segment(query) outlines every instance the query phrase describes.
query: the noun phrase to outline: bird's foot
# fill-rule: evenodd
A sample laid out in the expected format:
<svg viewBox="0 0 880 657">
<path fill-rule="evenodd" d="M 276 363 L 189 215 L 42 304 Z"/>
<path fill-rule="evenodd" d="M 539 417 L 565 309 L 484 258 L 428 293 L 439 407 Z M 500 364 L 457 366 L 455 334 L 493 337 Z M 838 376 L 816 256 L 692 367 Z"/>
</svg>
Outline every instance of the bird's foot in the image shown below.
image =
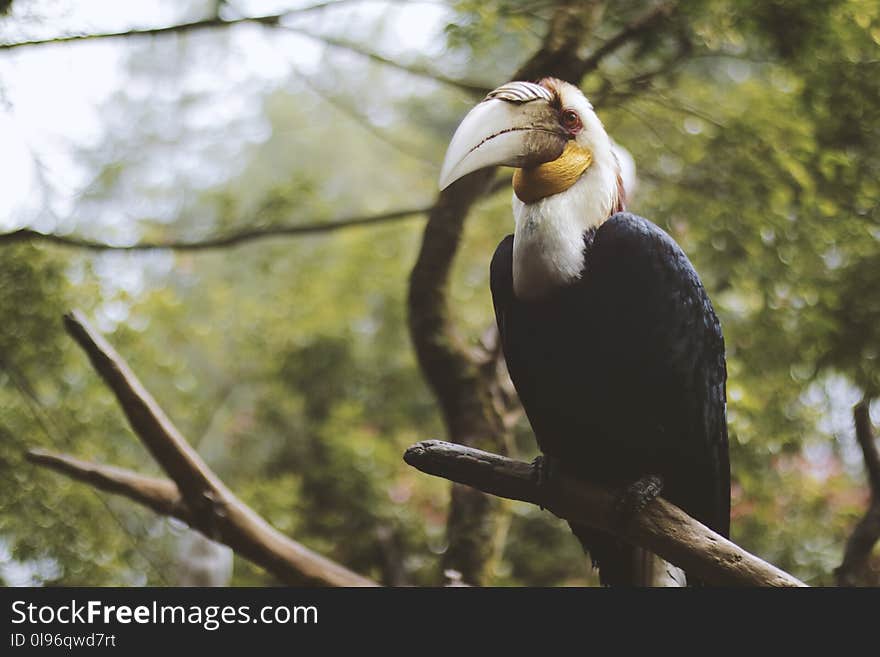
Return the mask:
<svg viewBox="0 0 880 657">
<path fill-rule="evenodd" d="M 532 461 L 533 475 L 539 490 L 543 489 L 556 474 L 559 468 L 558 460 L 554 457 L 547 455 L 539 455 Z M 539 507 L 544 511 L 544 506 L 539 504 Z"/>
<path fill-rule="evenodd" d="M 534 476 L 536 483 L 539 487 L 546 485 L 552 478 L 554 478 L 559 470 L 559 463 L 558 459 L 552 456 L 543 454 L 538 456 L 532 461 L 532 465 Z"/>
<path fill-rule="evenodd" d="M 637 515 L 653 500 L 658 497 L 663 488 L 663 479 L 658 475 L 646 475 L 632 483 L 621 491 L 616 502 L 615 509 L 622 523 L 626 523 Z"/>
</svg>

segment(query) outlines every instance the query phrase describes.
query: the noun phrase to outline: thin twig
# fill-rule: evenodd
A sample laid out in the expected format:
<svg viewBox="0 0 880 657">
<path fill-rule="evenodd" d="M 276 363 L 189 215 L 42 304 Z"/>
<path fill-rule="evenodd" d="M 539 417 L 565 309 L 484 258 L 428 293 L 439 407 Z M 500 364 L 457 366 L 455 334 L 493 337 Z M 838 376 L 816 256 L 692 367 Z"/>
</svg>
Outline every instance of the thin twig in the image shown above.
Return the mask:
<svg viewBox="0 0 880 657">
<path fill-rule="evenodd" d="M 385 66 L 391 67 L 419 77 L 427 78 L 448 86 L 456 88 L 472 96 L 482 97 L 491 91 L 491 87 L 482 83 L 450 77 L 421 64 L 400 62 L 375 52 L 357 43 L 328 35 L 319 34 L 305 28 L 286 25 L 281 27 L 286 30 L 308 38 L 320 41 L 332 47 L 353 53 Z"/>
<path fill-rule="evenodd" d="M 71 478 L 88 484 L 98 490 L 121 495 L 151 509 L 160 515 L 173 516 L 189 524 L 193 521 L 176 485 L 172 480 L 145 476 L 123 468 L 92 463 L 66 455 L 40 449 L 30 449 L 26 456 L 30 462 L 63 474 Z"/>
<path fill-rule="evenodd" d="M 137 28 L 121 31 L 64 35 L 48 38 L 0 44 L 0 50 L 6 50 L 78 41 L 153 36 L 184 33 L 213 28 L 233 26 L 246 23 L 254 23 L 272 27 L 279 25 L 283 19 L 368 0 L 330 0 L 274 14 L 225 19 L 217 16 L 196 21 L 152 28 Z M 384 0 L 388 2 L 398 2 L 401 0 Z"/>
<path fill-rule="evenodd" d="M 294 68 L 298 76 L 307 87 L 325 102 L 344 115 L 360 128 L 402 154 L 433 170 L 438 168 L 439 164 L 436 160 L 428 157 L 412 144 L 396 137 L 388 131 L 378 126 L 364 113 L 359 111 L 350 104 L 324 89 L 314 78 Z"/>
<path fill-rule="evenodd" d="M 678 1 L 674 0 L 660 4 L 628 24 L 584 59 L 580 66 L 581 77 L 585 76 L 598 68 L 599 64 L 609 55 L 653 27 L 655 23 L 668 17 L 675 11 Z"/>
<path fill-rule="evenodd" d="M 7 233 L 0 234 L 0 244 L 30 241 L 43 241 L 61 246 L 96 251 L 149 251 L 164 250 L 187 251 L 206 251 L 239 246 L 259 240 L 281 237 L 295 237 L 327 233 L 350 228 L 367 226 L 403 220 L 428 213 L 434 206 L 418 206 L 370 215 L 356 216 L 329 222 L 319 222 L 296 225 L 269 226 L 243 229 L 223 235 L 196 240 L 145 241 L 127 245 L 119 245 L 73 236 L 44 233 L 28 228 L 23 228 Z"/>
<path fill-rule="evenodd" d="M 281 19 L 288 15 L 288 12 L 278 14 L 246 17 L 231 19 L 213 18 L 153 28 L 143 28 L 112 32 L 97 33 L 75 34 L 42 39 L 0 44 L 0 50 L 9 50 L 17 48 L 41 46 L 51 44 L 67 43 L 77 41 L 156 36 L 170 34 L 181 34 L 201 30 L 250 23 L 272 26 L 277 25 Z"/>
</svg>

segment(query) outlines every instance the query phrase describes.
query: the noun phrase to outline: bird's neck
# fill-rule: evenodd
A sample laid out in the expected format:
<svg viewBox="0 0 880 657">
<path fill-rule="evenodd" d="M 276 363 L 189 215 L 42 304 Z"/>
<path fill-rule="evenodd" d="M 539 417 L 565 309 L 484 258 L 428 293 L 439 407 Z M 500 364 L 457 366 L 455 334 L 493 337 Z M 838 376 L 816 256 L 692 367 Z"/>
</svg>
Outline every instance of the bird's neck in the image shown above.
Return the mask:
<svg viewBox="0 0 880 657">
<path fill-rule="evenodd" d="M 564 192 L 575 184 L 589 167 L 593 158 L 591 151 L 580 146 L 573 140 L 569 140 L 562 153 L 557 159 L 529 168 L 518 168 L 514 171 L 513 180 L 513 188 L 517 198 L 526 204 L 534 203 L 544 198 Z"/>
<path fill-rule="evenodd" d="M 584 232 L 600 227 L 622 204 L 616 162 L 596 161 L 583 172 L 575 182 L 562 191 L 525 204 L 518 195 L 514 194 L 513 205 L 515 224 L 513 262 L 514 293 L 521 300 L 538 300 L 580 278 L 585 266 Z"/>
</svg>

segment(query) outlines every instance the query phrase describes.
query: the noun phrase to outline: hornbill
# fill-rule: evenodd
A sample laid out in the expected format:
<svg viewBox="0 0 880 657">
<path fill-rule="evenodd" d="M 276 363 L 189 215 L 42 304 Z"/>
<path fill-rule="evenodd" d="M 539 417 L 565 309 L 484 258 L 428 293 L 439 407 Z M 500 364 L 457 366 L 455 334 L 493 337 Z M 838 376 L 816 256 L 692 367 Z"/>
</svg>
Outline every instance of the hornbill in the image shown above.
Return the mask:
<svg viewBox="0 0 880 657">
<path fill-rule="evenodd" d="M 536 83 L 515 81 L 495 89 L 465 117 L 452 138 L 440 175 L 441 190 L 476 169 L 499 165 L 515 167 L 513 178 L 514 233 L 501 240 L 490 265 L 490 283 L 497 323 L 508 370 L 543 455 L 542 474 L 562 471 L 620 490 L 621 520 L 643 508 L 661 489 L 664 497 L 722 535 L 729 534 L 730 482 L 725 401 L 726 368 L 721 327 L 703 285 L 684 252 L 668 234 L 645 218 L 626 212 L 623 183 L 613 144 L 587 98 L 573 84 L 547 77 Z M 686 574 L 655 556 L 585 525 L 570 525 L 593 560 L 603 585 L 681 584 Z"/>
</svg>

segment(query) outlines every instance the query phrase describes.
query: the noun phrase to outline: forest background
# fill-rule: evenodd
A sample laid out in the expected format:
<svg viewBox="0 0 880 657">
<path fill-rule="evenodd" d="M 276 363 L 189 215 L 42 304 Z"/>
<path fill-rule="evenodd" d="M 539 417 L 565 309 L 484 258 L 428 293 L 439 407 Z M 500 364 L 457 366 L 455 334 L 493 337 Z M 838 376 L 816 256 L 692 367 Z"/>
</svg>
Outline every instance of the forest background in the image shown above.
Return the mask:
<svg viewBox="0 0 880 657">
<path fill-rule="evenodd" d="M 114 344 L 209 465 L 247 503 L 284 534 L 385 585 L 441 585 L 455 569 L 470 583 L 531 586 L 595 583 L 595 577 L 564 522 L 526 503 L 497 503 L 477 511 L 479 545 L 458 545 L 448 483 L 419 474 L 400 459 L 408 444 L 456 434 L 455 414 L 425 359 L 415 264 L 436 246 L 424 228 L 436 205 L 438 168 L 455 125 L 484 92 L 507 80 L 537 53 L 565 54 L 611 135 L 633 156 L 637 181 L 629 208 L 668 230 L 688 253 L 715 304 L 726 336 L 733 495 L 732 539 L 810 584 L 832 584 L 848 538 L 873 499 L 853 422 L 853 405 L 868 407 L 880 389 L 880 4 L 865 0 L 719 0 L 584 2 L 521 0 L 273 2 L 2 0 L 0 12 L 0 582 L 6 585 L 170 585 L 197 582 L 271 586 L 278 578 L 170 519 L 27 462 L 26 450 L 41 447 L 154 475 L 160 471 L 61 324 L 62 313 L 77 307 Z M 463 220 L 448 260 L 454 265 L 440 305 L 462 351 L 493 353 L 487 266 L 496 243 L 512 230 L 509 188 L 502 170 Z M 529 426 L 508 394 L 501 394 L 491 446 L 524 460 L 537 454 Z M 880 557 L 876 549 L 859 575 L 859 583 L 880 583 Z M 505 384 L 502 365 L 491 381 Z"/>
</svg>

